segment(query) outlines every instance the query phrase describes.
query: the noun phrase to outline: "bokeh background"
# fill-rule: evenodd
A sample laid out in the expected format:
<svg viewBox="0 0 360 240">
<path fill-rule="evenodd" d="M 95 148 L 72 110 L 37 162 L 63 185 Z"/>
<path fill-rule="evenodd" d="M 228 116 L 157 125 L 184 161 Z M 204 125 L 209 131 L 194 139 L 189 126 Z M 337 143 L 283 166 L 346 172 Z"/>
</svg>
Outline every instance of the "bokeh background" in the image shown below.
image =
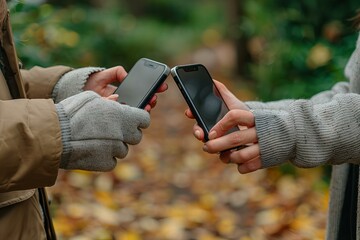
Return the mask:
<svg viewBox="0 0 360 240">
<path fill-rule="evenodd" d="M 213 77 L 225 83 L 241 100 L 275 100 L 285 98 L 307 98 L 320 91 L 328 89 L 336 82 L 344 80 L 343 69 L 355 45 L 357 35 L 351 23 L 351 19 L 360 7 L 358 0 L 280 0 L 276 1 L 256 0 L 155 0 L 151 1 L 139 0 L 77 0 L 35 0 L 17 1 L 8 1 L 18 54 L 25 68 L 35 66 L 69 65 L 76 68 L 90 66 L 112 67 L 119 64 L 129 70 L 139 57 L 147 57 L 167 64 L 171 67 L 180 64 L 198 62 L 206 65 Z M 203 153 L 201 144 L 192 135 L 193 122 L 183 115 L 186 105 L 171 77 L 167 79 L 169 90 L 159 96 L 157 107 L 151 112 L 152 122 L 139 145 L 130 147 L 129 155 L 119 163 L 114 171 L 107 173 L 93 173 L 81 171 L 60 171 L 56 185 L 48 189 L 52 200 L 51 207 L 59 239 L 84 240 L 141 240 L 201 240 L 324 239 L 328 198 L 329 179 L 331 168 L 326 166 L 312 169 L 299 169 L 287 164 L 241 176 L 234 165 L 225 165 L 218 160 L 217 156 Z"/>
</svg>

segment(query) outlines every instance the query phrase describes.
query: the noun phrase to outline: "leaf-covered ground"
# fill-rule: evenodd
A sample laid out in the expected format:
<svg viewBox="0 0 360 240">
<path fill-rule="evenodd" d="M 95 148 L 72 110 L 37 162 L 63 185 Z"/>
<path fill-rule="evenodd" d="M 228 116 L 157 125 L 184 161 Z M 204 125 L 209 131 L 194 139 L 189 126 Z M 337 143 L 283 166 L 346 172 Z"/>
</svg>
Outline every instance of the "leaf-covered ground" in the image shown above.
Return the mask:
<svg viewBox="0 0 360 240">
<path fill-rule="evenodd" d="M 326 216 L 328 201 L 328 190 L 322 179 L 322 169 L 299 170 L 297 175 L 283 175 L 277 168 L 262 170 L 246 175 L 239 175 L 235 165 L 226 165 L 220 162 L 216 155 L 205 154 L 202 150 L 202 144 L 192 136 L 192 127 L 195 122 L 183 116 L 186 105 L 171 77 L 166 80 L 170 89 L 165 93 L 159 95 L 157 107 L 151 112 L 152 122 L 150 128 L 145 130 L 142 142 L 136 146 L 132 146 L 126 159 L 121 160 L 114 171 L 107 173 L 92 173 L 80 171 L 64 171 L 60 173 L 56 185 L 49 189 L 52 200 L 54 223 L 59 239 L 84 240 L 90 239 L 103 240 L 111 239 L 122 240 L 246 240 L 280 239 L 293 240 L 307 239 L 311 240 L 324 239 Z M 245 92 L 234 91 L 239 96 Z"/>
</svg>

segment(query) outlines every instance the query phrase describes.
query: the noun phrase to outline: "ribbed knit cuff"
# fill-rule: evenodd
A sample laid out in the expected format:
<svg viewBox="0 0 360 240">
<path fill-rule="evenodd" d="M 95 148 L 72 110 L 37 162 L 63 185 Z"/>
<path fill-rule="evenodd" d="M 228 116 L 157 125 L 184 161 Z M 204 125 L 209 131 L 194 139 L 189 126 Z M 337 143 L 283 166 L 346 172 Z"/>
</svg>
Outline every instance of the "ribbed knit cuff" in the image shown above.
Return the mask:
<svg viewBox="0 0 360 240">
<path fill-rule="evenodd" d="M 251 109 L 256 110 L 256 109 L 258 110 L 262 109 L 263 110 L 281 110 L 288 111 L 289 106 L 295 101 L 291 99 L 287 99 L 289 100 L 283 100 L 267 102 L 252 101 L 248 101 L 244 103 Z"/>
<path fill-rule="evenodd" d="M 87 80 L 91 74 L 102 71 L 106 68 L 94 67 L 84 67 L 86 68 L 81 68 L 73 70 L 65 74 L 64 75 L 57 83 L 54 87 L 52 94 L 52 98 L 56 104 L 63 100 L 69 97 L 77 94 L 81 92 L 82 92 Z"/>
<path fill-rule="evenodd" d="M 62 105 L 60 104 L 55 104 L 56 110 L 58 115 L 61 131 L 61 135 L 62 139 L 63 149 L 61 157 L 60 168 L 64 168 L 68 163 L 72 151 L 72 147 L 70 143 L 71 139 L 71 133 L 70 120 L 68 116 L 66 114 Z"/>
<path fill-rule="evenodd" d="M 292 122 L 289 115 L 286 111 L 264 110 L 253 110 L 255 118 L 255 125 L 258 137 L 258 141 L 260 148 L 260 155 L 262 163 L 262 167 L 266 168 L 279 165 L 284 163 L 294 158 L 295 149 L 295 144 L 296 140 L 294 134 L 293 136 L 294 131 Z"/>
</svg>

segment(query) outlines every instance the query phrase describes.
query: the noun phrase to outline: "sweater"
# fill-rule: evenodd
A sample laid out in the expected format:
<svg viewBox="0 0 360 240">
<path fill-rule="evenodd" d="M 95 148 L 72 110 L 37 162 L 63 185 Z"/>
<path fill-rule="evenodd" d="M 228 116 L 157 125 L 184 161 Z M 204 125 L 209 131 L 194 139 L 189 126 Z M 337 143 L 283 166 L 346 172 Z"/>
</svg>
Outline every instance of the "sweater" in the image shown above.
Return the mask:
<svg viewBox="0 0 360 240">
<path fill-rule="evenodd" d="M 339 82 L 333 86 L 331 90 L 321 92 L 309 99 L 302 99 L 294 100 L 290 99 L 263 103 L 264 102 L 252 101 L 246 102 L 247 106 L 253 111 L 255 118 L 255 125 L 258 136 L 258 141 L 260 148 L 260 154 L 263 168 L 277 166 L 289 161 L 297 167 L 307 168 L 325 165 L 333 165 L 330 189 L 330 198 L 326 237 L 327 240 L 336 240 L 339 229 L 340 218 L 345 195 L 346 183 L 349 171 L 349 164 L 355 164 L 357 168 L 360 161 L 360 45 L 360 34 L 355 48 L 345 68 L 345 75 L 348 81 Z M 356 239 L 360 240 L 360 222 L 359 199 L 358 195 L 356 233 Z M 356 191 L 359 192 L 359 184 Z"/>
</svg>

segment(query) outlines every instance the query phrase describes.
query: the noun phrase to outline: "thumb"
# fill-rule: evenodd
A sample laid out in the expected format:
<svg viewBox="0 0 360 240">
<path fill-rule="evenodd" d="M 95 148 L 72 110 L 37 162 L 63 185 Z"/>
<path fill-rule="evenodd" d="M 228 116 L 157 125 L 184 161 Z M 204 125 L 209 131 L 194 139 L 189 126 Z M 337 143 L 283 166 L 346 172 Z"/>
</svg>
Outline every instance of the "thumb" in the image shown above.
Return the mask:
<svg viewBox="0 0 360 240">
<path fill-rule="evenodd" d="M 122 66 L 117 66 L 105 70 L 101 72 L 103 78 L 104 78 L 105 83 L 109 84 L 115 82 L 122 82 L 125 78 L 127 76 L 127 72 L 125 70 Z"/>
<path fill-rule="evenodd" d="M 112 100 L 113 101 L 117 101 L 119 96 L 118 94 L 113 94 L 107 97 L 103 97 L 103 99 Z"/>
<path fill-rule="evenodd" d="M 249 108 L 232 93 L 224 84 L 216 80 L 214 80 L 214 82 L 220 93 L 225 102 L 229 108 L 230 109 L 236 109 L 249 110 Z"/>
<path fill-rule="evenodd" d="M 210 130 L 209 135 L 209 139 L 213 139 L 222 136 L 228 132 L 231 129 L 235 127 L 241 126 L 252 127 L 255 125 L 255 121 L 253 113 L 249 111 L 236 109 L 235 110 L 231 110 Z"/>
</svg>

